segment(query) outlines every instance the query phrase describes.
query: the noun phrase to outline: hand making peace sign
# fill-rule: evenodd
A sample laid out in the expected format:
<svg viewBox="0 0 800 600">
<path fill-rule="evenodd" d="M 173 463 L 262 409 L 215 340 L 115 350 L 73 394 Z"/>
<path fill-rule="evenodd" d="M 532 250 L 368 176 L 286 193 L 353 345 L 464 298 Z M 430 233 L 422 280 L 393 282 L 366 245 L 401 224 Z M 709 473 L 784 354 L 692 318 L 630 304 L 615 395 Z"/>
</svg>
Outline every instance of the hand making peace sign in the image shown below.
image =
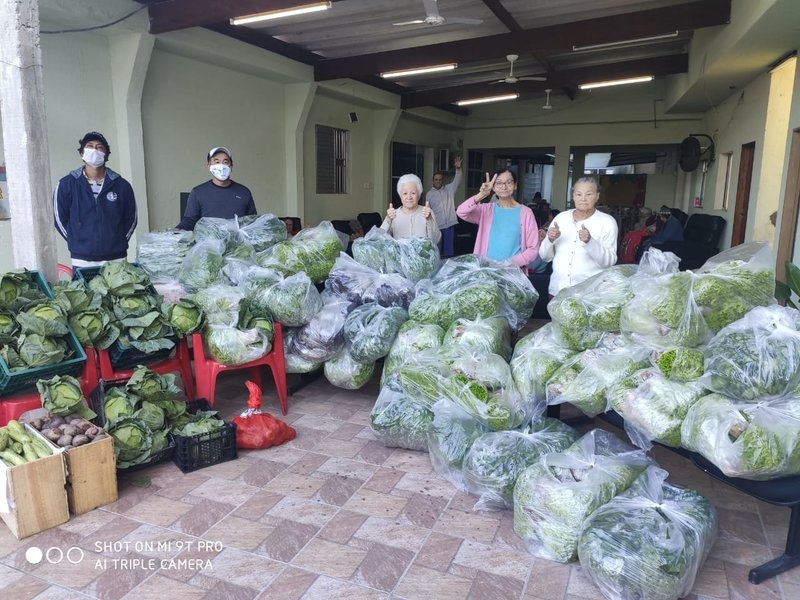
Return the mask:
<svg viewBox="0 0 800 600">
<path fill-rule="evenodd" d="M 495 174 L 490 180 L 490 175 L 487 171 L 486 176 L 486 181 L 481 184 L 480 189 L 477 195 L 482 199 L 488 197 L 492 193 L 494 186 L 495 180 L 498 174 Z"/>
</svg>

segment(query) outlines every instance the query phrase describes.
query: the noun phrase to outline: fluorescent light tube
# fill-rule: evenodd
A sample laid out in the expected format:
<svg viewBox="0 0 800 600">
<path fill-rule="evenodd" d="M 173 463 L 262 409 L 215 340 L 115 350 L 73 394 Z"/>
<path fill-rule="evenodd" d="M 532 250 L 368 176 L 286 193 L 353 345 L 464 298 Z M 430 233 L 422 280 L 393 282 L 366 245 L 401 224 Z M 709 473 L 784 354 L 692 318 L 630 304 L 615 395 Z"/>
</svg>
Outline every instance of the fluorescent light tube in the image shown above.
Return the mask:
<svg viewBox="0 0 800 600">
<path fill-rule="evenodd" d="M 331 1 L 326 1 L 289 8 L 232 18 L 230 20 L 230 25 L 243 25 L 268 20 L 281 18 L 326 10 L 331 7 Z"/>
<path fill-rule="evenodd" d="M 448 71 L 454 70 L 458 65 L 455 63 L 446 64 L 408 69 L 381 73 L 380 76 L 383 78 L 397 78 L 416 75 Z"/>
<path fill-rule="evenodd" d="M 502 101 L 511 100 L 517 99 L 519 96 L 518 92 L 513 94 L 499 95 L 495 96 L 471 99 L 463 100 L 455 102 L 459 106 L 463 106 L 486 103 Z"/>
<path fill-rule="evenodd" d="M 655 41 L 677 37 L 679 33 L 676 29 L 676 31 L 668 33 L 640 38 L 632 39 L 582 46 L 572 46 L 572 51 L 578 51 L 608 48 L 646 42 Z"/>
<path fill-rule="evenodd" d="M 577 87 L 582 90 L 587 90 L 597 88 L 639 83 L 652 81 L 655 77 L 651 75 L 643 76 L 613 80 L 590 83 L 581 84 Z"/>
</svg>

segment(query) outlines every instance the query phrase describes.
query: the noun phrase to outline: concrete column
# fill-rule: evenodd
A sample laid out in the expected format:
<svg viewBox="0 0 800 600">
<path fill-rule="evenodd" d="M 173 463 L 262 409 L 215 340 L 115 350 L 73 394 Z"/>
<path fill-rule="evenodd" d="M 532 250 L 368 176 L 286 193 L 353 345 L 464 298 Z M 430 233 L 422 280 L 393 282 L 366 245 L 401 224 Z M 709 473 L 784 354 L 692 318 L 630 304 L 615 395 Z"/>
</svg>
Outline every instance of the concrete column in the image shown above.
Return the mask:
<svg viewBox="0 0 800 600">
<path fill-rule="evenodd" d="M 147 195 L 141 104 L 144 85 L 156 37 L 146 34 L 120 34 L 109 37 L 109 44 L 114 110 L 118 140 L 108 140 L 113 149 L 111 168 L 117 171 L 130 182 L 136 195 L 138 214 L 138 223 L 136 231 L 129 242 L 128 259 L 135 260 L 137 238 L 149 231 L 148 193 Z"/>
<path fill-rule="evenodd" d="M 393 109 L 376 110 L 374 115 L 372 131 L 373 135 L 373 145 L 375 159 L 373 163 L 374 173 L 374 191 L 372 199 L 372 208 L 383 216 L 391 199 L 390 185 L 391 181 L 390 148 L 393 137 L 402 112 L 399 108 Z"/>
<path fill-rule="evenodd" d="M 48 280 L 57 279 L 57 259 L 56 234 L 53 224 L 53 214 L 41 54 L 38 0 L 0 0 L 0 99 L 4 153 L 6 162 L 10 211 L 12 219 L 12 243 L 15 266 L 41 270 Z"/>
<path fill-rule="evenodd" d="M 566 200 L 569 189 L 569 172 L 570 146 L 568 145 L 557 145 L 555 149 L 555 155 L 553 167 L 553 179 L 552 196 L 550 200 L 551 207 L 563 211 L 566 207 Z"/>
<path fill-rule="evenodd" d="M 304 132 L 317 87 L 317 83 L 300 83 L 284 85 L 285 121 L 284 150 L 286 191 L 283 211 L 285 216 L 298 216 L 305 224 L 304 153 Z"/>
</svg>

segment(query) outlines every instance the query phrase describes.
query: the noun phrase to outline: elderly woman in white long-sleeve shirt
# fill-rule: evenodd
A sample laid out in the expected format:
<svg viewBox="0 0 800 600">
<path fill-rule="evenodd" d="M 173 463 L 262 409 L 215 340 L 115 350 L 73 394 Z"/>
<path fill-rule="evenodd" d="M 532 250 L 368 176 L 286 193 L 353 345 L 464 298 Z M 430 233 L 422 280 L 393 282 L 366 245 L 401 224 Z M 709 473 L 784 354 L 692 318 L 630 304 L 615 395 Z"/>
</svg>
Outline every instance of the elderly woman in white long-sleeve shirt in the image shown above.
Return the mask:
<svg viewBox="0 0 800 600">
<path fill-rule="evenodd" d="M 600 196 L 597 181 L 589 176 L 578 180 L 573 187 L 572 197 L 575 208 L 559 213 L 553 220 L 539 248 L 539 256 L 546 261 L 553 261 L 553 271 L 549 286 L 549 295 L 554 296 L 562 289 L 579 283 L 606 268 L 616 264 L 618 228 L 615 218 L 595 209 Z"/>
</svg>

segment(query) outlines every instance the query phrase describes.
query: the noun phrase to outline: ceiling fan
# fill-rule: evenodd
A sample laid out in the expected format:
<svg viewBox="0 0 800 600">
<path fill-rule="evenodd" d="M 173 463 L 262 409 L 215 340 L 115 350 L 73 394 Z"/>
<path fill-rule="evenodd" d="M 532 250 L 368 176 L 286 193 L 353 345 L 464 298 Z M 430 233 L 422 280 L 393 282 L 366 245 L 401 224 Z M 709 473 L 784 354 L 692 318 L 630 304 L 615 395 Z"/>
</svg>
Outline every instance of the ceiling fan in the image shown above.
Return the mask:
<svg viewBox="0 0 800 600">
<path fill-rule="evenodd" d="M 546 102 L 542 107 L 543 110 L 552 110 L 553 106 L 550 103 L 550 95 L 552 91 L 552 89 L 545 89 L 546 95 Z"/>
<path fill-rule="evenodd" d="M 510 54 L 505 57 L 510 62 L 510 69 L 509 73 L 505 78 L 491 82 L 491 84 L 505 83 L 509 84 L 513 84 L 519 81 L 546 81 L 548 77 L 542 76 L 526 76 L 518 77 L 514 75 L 514 63 L 520 56 L 515 54 Z"/>
<path fill-rule="evenodd" d="M 423 19 L 393 23 L 394 26 L 400 26 L 424 24 L 432 26 L 439 26 L 447 24 L 477 25 L 483 23 L 482 19 L 455 17 L 446 18 L 440 15 L 438 8 L 438 4 L 437 0 L 423 0 L 426 13 L 426 17 Z"/>
</svg>

